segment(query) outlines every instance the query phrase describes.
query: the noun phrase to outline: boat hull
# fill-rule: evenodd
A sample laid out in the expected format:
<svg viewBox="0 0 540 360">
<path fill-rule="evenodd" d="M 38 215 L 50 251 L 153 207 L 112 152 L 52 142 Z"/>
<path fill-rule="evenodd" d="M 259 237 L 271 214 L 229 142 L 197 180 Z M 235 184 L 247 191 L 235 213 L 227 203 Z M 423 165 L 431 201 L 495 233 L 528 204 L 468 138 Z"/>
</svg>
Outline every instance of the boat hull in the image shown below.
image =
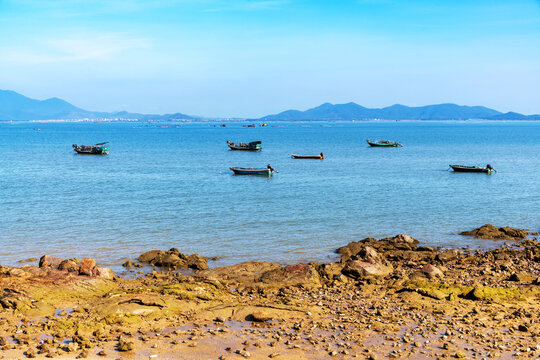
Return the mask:
<svg viewBox="0 0 540 360">
<path fill-rule="evenodd" d="M 491 174 L 492 170 L 490 169 L 485 168 L 476 166 L 470 166 L 454 165 L 450 165 L 454 172 L 478 173 L 482 173 Z"/>
<path fill-rule="evenodd" d="M 227 140 L 227 144 L 231 150 L 252 151 L 258 151 L 262 150 L 262 145 L 261 141 L 255 141 L 247 143 L 235 143 L 228 141 Z"/>
<path fill-rule="evenodd" d="M 263 169 L 245 168 L 241 168 L 231 167 L 230 170 L 236 175 L 258 175 L 269 176 L 273 174 L 273 171 L 267 168 Z"/>
<path fill-rule="evenodd" d="M 368 141 L 368 144 L 372 147 L 398 147 L 402 146 L 401 144 L 397 143 L 386 143 L 372 142 Z"/>
<path fill-rule="evenodd" d="M 229 147 L 231 150 L 248 151 L 259 151 L 263 149 L 260 147 L 255 148 L 249 147 L 245 147 L 239 146 L 229 145 Z"/>
<path fill-rule="evenodd" d="M 320 155 L 305 155 L 291 154 L 292 158 L 297 159 L 316 159 L 320 160 L 324 159 L 324 157 Z"/>
<path fill-rule="evenodd" d="M 77 154 L 86 155 L 108 155 L 109 153 L 109 148 L 93 147 L 90 149 L 88 149 L 74 148 L 74 150 Z"/>
</svg>

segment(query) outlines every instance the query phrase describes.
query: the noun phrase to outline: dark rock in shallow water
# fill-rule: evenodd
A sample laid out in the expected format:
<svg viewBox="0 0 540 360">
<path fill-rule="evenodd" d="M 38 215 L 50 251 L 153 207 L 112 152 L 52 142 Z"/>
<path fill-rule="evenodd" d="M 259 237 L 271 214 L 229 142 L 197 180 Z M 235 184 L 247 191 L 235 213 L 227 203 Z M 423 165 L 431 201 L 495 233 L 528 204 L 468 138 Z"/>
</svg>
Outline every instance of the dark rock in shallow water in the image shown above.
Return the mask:
<svg viewBox="0 0 540 360">
<path fill-rule="evenodd" d="M 203 270 L 208 269 L 207 258 L 201 256 L 197 254 L 190 255 L 182 254 L 175 248 L 173 248 L 168 251 L 156 250 L 151 250 L 140 255 L 138 259 L 141 262 L 168 269 L 176 270 L 177 269 L 184 269 L 191 268 L 197 270 Z"/>
<path fill-rule="evenodd" d="M 207 259 L 197 254 L 192 254 L 194 255 L 189 255 L 187 259 L 187 266 L 190 268 L 197 270 L 205 270 L 209 268 L 207 263 Z"/>
<path fill-rule="evenodd" d="M 527 237 L 530 233 L 525 229 L 520 229 L 508 227 L 504 227 L 498 228 L 491 224 L 487 224 L 471 231 L 464 231 L 459 234 L 461 235 L 470 236 L 474 236 L 481 239 L 504 240 L 521 240 Z"/>
</svg>

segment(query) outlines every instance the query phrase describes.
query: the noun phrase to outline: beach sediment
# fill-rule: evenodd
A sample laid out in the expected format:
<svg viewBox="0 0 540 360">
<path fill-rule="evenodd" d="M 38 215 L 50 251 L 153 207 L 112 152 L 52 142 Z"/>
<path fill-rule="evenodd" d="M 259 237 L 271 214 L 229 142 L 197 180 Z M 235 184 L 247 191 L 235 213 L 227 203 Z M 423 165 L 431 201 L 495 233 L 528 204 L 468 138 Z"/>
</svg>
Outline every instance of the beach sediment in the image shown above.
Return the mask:
<svg viewBox="0 0 540 360">
<path fill-rule="evenodd" d="M 338 249 L 340 260 L 332 263 L 314 263 L 283 266 L 268 262 L 250 262 L 207 270 L 201 256 L 177 256 L 182 260 L 195 259 L 199 269 L 188 275 L 158 268 L 137 278 L 130 279 L 117 276 L 86 259 L 80 261 L 49 258 L 41 266 L 0 267 L 0 358 L 63 358 L 196 359 L 273 358 L 294 359 L 359 358 L 363 359 L 406 358 L 537 358 L 540 354 L 540 244 L 536 239 L 504 244 L 494 250 L 482 251 L 430 248 L 405 234 L 379 240 L 367 238 Z M 159 259 L 171 253 L 161 252 Z"/>
</svg>

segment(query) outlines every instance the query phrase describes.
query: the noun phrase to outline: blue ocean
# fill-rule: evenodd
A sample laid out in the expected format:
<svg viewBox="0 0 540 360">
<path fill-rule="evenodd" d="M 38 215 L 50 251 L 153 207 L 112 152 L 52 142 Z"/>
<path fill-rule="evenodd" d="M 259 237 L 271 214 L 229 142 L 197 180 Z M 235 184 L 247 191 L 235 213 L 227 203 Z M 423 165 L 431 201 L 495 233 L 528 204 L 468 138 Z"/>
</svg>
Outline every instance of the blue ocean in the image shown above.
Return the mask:
<svg viewBox="0 0 540 360">
<path fill-rule="evenodd" d="M 404 233 L 419 239 L 425 245 L 451 247 L 492 247 L 495 242 L 456 235 L 460 231 L 473 229 L 486 223 L 540 230 L 540 122 L 405 122 L 322 122 L 272 123 L 267 127 L 246 128 L 240 123 L 229 123 L 225 128 L 213 123 L 164 124 L 119 123 L 0 123 L 0 212 L 0 264 L 16 265 L 18 260 L 49 254 L 62 257 L 94 257 L 100 265 L 114 268 L 148 250 L 178 248 L 181 252 L 224 257 L 211 266 L 231 264 L 249 260 L 264 260 L 290 264 L 299 262 L 334 260 L 336 247 L 367 237 L 379 238 Z M 106 156 L 76 155 L 71 144 L 91 144 L 109 141 L 110 154 Z M 491 175 L 448 172 L 449 164 L 482 165 L 491 164 L 498 172 Z M 269 164 L 280 172 L 271 177 L 233 175 L 229 167 L 264 167 Z M 262 152 L 229 151 L 226 140 L 243 141 L 262 140 Z M 404 144 L 399 148 L 369 148 L 365 138 L 394 140 Z M 317 154 L 323 151 L 326 160 L 300 160 L 291 158 L 291 154 Z"/>
</svg>

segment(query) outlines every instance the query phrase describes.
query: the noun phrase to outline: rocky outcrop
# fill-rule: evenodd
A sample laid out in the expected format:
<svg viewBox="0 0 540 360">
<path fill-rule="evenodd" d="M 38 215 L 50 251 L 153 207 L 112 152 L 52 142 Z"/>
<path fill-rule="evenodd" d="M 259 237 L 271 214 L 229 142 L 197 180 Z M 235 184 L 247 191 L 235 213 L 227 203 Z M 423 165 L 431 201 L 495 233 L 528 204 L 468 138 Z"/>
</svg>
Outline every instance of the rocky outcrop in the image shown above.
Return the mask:
<svg viewBox="0 0 540 360">
<path fill-rule="evenodd" d="M 459 234 L 461 235 L 470 236 L 474 236 L 481 239 L 502 240 L 522 240 L 526 238 L 529 234 L 528 229 L 521 229 L 508 227 L 502 227 L 498 228 L 491 224 L 486 224 L 476 229 L 469 231 L 464 231 Z"/>
<path fill-rule="evenodd" d="M 310 264 L 299 264 L 295 265 L 290 265 L 283 267 L 281 267 L 262 273 L 258 281 L 263 283 L 266 285 L 273 285 L 274 287 L 293 286 L 301 285 L 307 288 L 312 287 L 320 286 L 320 277 L 315 267 Z"/>
<path fill-rule="evenodd" d="M 339 248 L 335 251 L 341 255 L 341 262 L 345 262 L 350 259 L 355 257 L 363 249 L 368 246 L 381 253 L 384 253 L 392 251 L 416 251 L 417 249 L 418 240 L 404 234 L 400 234 L 393 237 L 389 237 L 378 240 L 373 238 L 366 238 L 357 242 L 352 242 L 345 246 Z M 426 249 L 422 248 L 423 252 Z"/>
<path fill-rule="evenodd" d="M 63 272 L 72 273 L 84 276 L 97 277 L 105 279 L 114 279 L 115 277 L 114 271 L 108 268 L 102 268 L 97 266 L 95 260 L 88 258 L 79 261 L 78 259 L 64 259 L 47 255 L 45 255 L 40 258 L 39 264 L 39 268 L 45 270 L 49 269 L 58 270 Z"/>
<path fill-rule="evenodd" d="M 371 246 L 364 246 L 359 248 L 357 253 L 350 256 L 342 271 L 344 275 L 357 279 L 361 279 L 375 277 L 383 277 L 389 274 L 393 271 L 392 265 L 386 262 L 380 254 Z"/>
<path fill-rule="evenodd" d="M 221 267 L 200 272 L 196 275 L 198 279 L 217 280 L 222 283 L 243 288 L 278 288 L 290 286 L 301 286 L 305 288 L 317 287 L 321 285 L 321 279 L 316 264 L 302 264 L 283 266 L 275 263 L 263 262 L 247 262 L 231 266 Z"/>
<path fill-rule="evenodd" d="M 151 265 L 171 270 L 184 269 L 190 268 L 196 270 L 204 270 L 208 269 L 207 258 L 201 256 L 197 254 L 189 255 L 181 253 L 175 248 L 173 248 L 168 251 L 156 250 L 152 250 L 144 253 L 139 256 L 138 261 L 142 263 L 147 263 Z"/>
</svg>

